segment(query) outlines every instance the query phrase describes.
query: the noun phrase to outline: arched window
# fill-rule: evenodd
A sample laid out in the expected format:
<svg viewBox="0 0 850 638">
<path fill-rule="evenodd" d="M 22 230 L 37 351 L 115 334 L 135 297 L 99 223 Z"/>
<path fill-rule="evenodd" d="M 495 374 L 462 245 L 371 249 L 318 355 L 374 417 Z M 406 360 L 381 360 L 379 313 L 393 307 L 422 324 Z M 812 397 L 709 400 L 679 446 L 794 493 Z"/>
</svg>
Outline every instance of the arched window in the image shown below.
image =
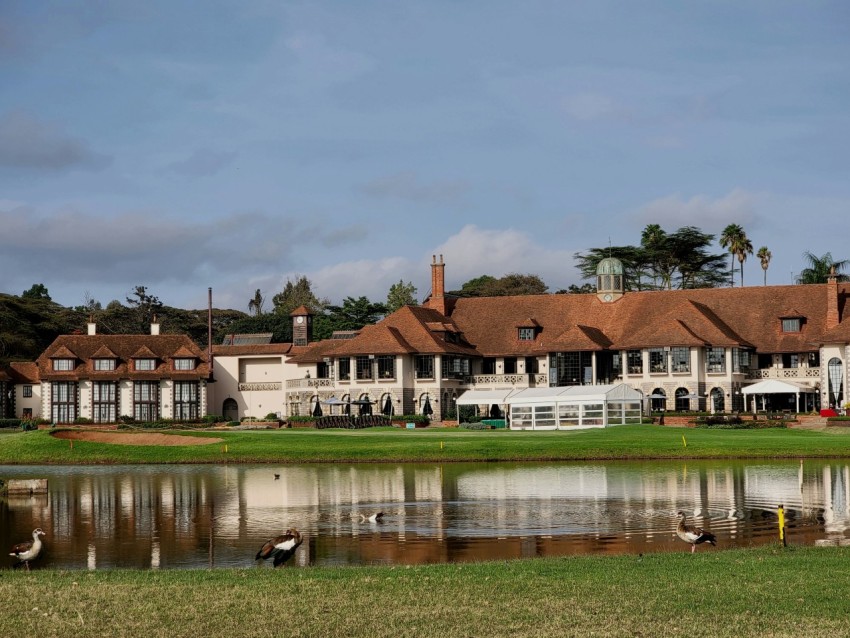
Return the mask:
<svg viewBox="0 0 850 638">
<path fill-rule="evenodd" d="M 690 410 L 690 402 L 689 391 L 685 388 L 679 387 L 675 392 L 675 409 L 677 412 L 688 411 Z"/>
<path fill-rule="evenodd" d="M 843 366 L 841 360 L 837 358 L 832 358 L 828 363 L 829 402 L 831 408 L 837 408 L 841 407 L 843 400 Z"/>
<path fill-rule="evenodd" d="M 710 395 L 711 398 L 712 412 L 716 413 L 725 411 L 725 395 L 722 388 L 715 387 L 711 390 Z"/>
<path fill-rule="evenodd" d="M 655 388 L 649 396 L 650 400 L 650 411 L 660 411 L 666 409 L 666 402 L 667 398 L 664 390 L 660 388 Z"/>
</svg>

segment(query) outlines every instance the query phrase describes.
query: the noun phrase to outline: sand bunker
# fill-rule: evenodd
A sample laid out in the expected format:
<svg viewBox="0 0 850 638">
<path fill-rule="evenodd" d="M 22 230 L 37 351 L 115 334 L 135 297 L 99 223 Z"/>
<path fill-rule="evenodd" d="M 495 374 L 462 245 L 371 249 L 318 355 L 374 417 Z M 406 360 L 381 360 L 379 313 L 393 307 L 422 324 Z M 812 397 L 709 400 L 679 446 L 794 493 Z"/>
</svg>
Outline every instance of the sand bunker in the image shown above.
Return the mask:
<svg viewBox="0 0 850 638">
<path fill-rule="evenodd" d="M 54 437 L 67 440 L 77 440 L 91 442 L 124 445 L 151 446 L 170 446 L 207 445 L 217 443 L 221 443 L 224 439 L 218 438 L 196 437 L 192 436 L 146 432 L 142 433 L 128 433 L 81 431 L 62 431 L 53 434 Z"/>
</svg>

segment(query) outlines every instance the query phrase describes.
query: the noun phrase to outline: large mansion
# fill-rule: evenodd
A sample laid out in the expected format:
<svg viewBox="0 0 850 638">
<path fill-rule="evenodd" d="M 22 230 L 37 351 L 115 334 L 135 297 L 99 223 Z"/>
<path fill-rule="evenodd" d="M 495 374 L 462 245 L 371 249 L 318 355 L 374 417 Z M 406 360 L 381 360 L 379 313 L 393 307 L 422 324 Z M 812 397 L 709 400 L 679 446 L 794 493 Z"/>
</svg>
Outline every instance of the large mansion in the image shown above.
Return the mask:
<svg viewBox="0 0 850 638">
<path fill-rule="evenodd" d="M 803 411 L 844 404 L 850 340 L 850 321 L 843 314 L 850 287 L 831 279 L 827 284 L 628 292 L 623 289 L 622 264 L 613 258 L 600 262 L 596 293 L 458 298 L 446 294 L 443 257 L 433 259 L 431 294 L 421 306 L 405 306 L 373 325 L 316 342 L 312 336 L 312 312 L 303 306 L 292 313 L 293 343 L 274 344 L 258 335 L 232 336 L 206 353 L 186 337 L 173 335 L 99 335 L 92 324 L 87 335 L 60 336 L 34 364 L 16 364 L 0 374 L 2 416 L 31 414 L 64 424 L 79 416 L 110 423 L 118 416 L 182 418 L 216 413 L 232 419 L 278 413 L 283 417 L 311 414 L 319 401 L 325 414 L 337 414 L 350 402 L 392 407 L 394 414 L 421 413 L 428 406 L 437 420 L 456 419 L 458 399 L 470 390 L 500 390 L 622 383 L 640 392 L 652 409 L 725 411 L 769 408 Z M 769 379 L 788 392 L 754 395 L 746 391 Z"/>
</svg>

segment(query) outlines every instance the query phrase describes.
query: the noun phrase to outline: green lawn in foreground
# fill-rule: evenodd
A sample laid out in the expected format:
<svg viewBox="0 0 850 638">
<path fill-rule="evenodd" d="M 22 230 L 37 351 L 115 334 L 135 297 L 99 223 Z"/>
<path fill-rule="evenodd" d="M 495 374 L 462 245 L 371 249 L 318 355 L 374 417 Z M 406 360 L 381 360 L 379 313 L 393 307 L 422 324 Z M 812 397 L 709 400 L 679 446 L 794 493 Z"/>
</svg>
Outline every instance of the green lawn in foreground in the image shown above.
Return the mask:
<svg viewBox="0 0 850 638">
<path fill-rule="evenodd" d="M 222 438 L 224 442 L 202 446 L 127 446 L 74 441 L 72 449 L 69 441 L 51 437 L 48 430 L 0 435 L 0 464 L 181 463 L 260 462 L 289 463 L 347 461 L 413 462 L 667 458 L 715 458 L 850 457 L 850 436 L 844 428 L 824 432 L 790 429 L 744 430 L 708 430 L 647 425 L 637 425 L 567 432 L 471 431 L 454 428 L 409 430 L 393 428 L 379 428 L 363 430 L 323 430 L 301 429 L 265 431 L 233 431 L 192 432 L 193 436 Z"/>
<path fill-rule="evenodd" d="M 0 619 L 0 634 L 6 637 L 97 636 L 191 637 L 276 636 L 464 637 L 511 638 L 553 636 L 668 636 L 713 637 L 786 636 L 825 637 L 850 636 L 850 548 L 785 548 L 773 546 L 752 550 L 706 551 L 610 557 L 577 557 L 411 567 L 317 568 L 173 571 L 23 572 L 0 571 L 0 596 L 5 601 Z"/>
</svg>

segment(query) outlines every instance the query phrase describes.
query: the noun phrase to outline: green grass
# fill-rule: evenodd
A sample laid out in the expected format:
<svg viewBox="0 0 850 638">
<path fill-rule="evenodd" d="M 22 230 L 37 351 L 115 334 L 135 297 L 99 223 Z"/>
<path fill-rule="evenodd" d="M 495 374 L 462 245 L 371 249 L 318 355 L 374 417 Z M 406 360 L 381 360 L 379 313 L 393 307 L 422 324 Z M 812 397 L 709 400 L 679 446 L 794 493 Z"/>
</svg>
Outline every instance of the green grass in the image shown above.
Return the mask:
<svg viewBox="0 0 850 638">
<path fill-rule="evenodd" d="M 819 431 L 788 429 L 754 430 L 708 430 L 647 425 L 635 425 L 569 432 L 469 431 L 452 428 L 407 430 L 394 428 L 379 428 L 363 430 L 306 430 L 186 432 L 190 436 L 219 437 L 224 442 L 202 446 L 132 446 L 91 443 L 56 439 L 46 430 L 3 434 L 0 438 L 0 464 L 196 463 L 251 462 L 301 463 L 306 462 L 418 462 L 618 459 L 741 458 L 823 458 L 850 457 L 850 431 Z"/>
<path fill-rule="evenodd" d="M 63 572 L 59 571 L 0 572 L 0 596 L 5 601 L 0 620 L 0 632 L 4 637 L 99 636 L 191 637 L 274 636 L 466 637 L 511 638 L 550 636 L 670 636 L 709 637 L 784 636 L 829 637 L 850 635 L 850 548 L 782 548 L 772 546 L 756 549 L 633 556 L 538 559 L 488 563 L 397 567 L 279 569 Z"/>
</svg>

